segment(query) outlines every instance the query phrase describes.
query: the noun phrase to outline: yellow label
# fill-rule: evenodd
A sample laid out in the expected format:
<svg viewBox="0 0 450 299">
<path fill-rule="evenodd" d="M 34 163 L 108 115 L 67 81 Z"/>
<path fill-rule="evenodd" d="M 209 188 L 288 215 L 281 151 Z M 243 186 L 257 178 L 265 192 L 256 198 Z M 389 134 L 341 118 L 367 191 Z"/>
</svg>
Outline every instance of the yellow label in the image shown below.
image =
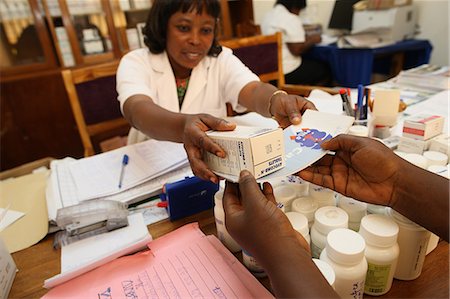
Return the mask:
<svg viewBox="0 0 450 299">
<path fill-rule="evenodd" d="M 385 291 L 387 284 L 391 267 L 391 264 L 383 265 L 377 265 L 372 263 L 368 263 L 368 267 L 364 291 L 367 293 L 381 293 Z"/>
</svg>

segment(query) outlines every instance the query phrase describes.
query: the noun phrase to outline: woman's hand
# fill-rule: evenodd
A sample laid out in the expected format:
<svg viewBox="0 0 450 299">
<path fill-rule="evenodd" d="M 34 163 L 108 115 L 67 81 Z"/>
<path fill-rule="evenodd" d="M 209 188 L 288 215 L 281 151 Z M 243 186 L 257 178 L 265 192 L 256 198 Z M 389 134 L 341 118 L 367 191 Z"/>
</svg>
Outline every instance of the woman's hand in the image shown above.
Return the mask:
<svg viewBox="0 0 450 299">
<path fill-rule="evenodd" d="M 194 115 L 187 115 L 185 121 L 183 133 L 183 142 L 193 173 L 200 178 L 204 180 L 208 180 L 214 183 L 218 183 L 218 177 L 211 171 L 203 160 L 203 154 L 205 150 L 221 158 L 226 157 L 226 152 L 217 144 L 208 137 L 205 132 L 209 130 L 226 131 L 231 131 L 235 129 L 236 125 L 232 123 L 230 123 L 223 119 L 217 118 L 207 114 L 196 114 Z"/>
<path fill-rule="evenodd" d="M 270 98 L 269 112 L 278 122 L 280 126 L 284 129 L 292 124 L 296 125 L 300 124 L 302 114 L 308 109 L 317 110 L 313 103 L 306 99 L 302 97 L 297 95 L 286 94 L 283 92 L 275 94 Z"/>
</svg>

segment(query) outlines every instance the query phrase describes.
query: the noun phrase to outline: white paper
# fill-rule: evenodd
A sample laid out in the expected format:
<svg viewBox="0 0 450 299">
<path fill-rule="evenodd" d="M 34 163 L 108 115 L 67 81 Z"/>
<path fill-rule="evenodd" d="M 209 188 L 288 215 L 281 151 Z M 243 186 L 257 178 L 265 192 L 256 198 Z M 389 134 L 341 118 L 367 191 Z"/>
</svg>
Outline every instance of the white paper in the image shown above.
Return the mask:
<svg viewBox="0 0 450 299">
<path fill-rule="evenodd" d="M 312 102 L 316 107 L 318 111 L 327 113 L 338 114 L 343 114 L 342 100 L 340 94 L 332 95 L 324 91 L 317 89 L 313 89 L 307 99 Z"/>
<path fill-rule="evenodd" d="M 25 213 L 18 211 L 8 209 L 0 208 L 0 217 L 1 215 L 0 222 L 0 231 L 1 231 L 12 224 L 19 219 L 25 215 Z"/>
<path fill-rule="evenodd" d="M 86 200 L 121 192 L 137 185 L 145 181 L 159 176 L 179 167 L 187 162 L 187 156 L 182 144 L 164 141 L 148 140 L 140 143 L 127 146 L 111 151 L 75 161 L 69 167 L 77 188 L 78 194 L 80 200 Z M 119 188 L 119 180 L 122 167 L 122 162 L 124 154 L 129 155 L 129 163 L 125 166 L 122 184 L 122 188 Z"/>
<path fill-rule="evenodd" d="M 141 212 L 128 216 L 129 225 L 126 227 L 78 241 L 62 247 L 61 252 L 61 273 L 53 277 L 46 280 L 44 284 L 44 288 L 50 288 L 62 283 L 104 264 L 126 254 L 133 253 L 144 248 L 152 239 L 145 224 Z"/>
</svg>

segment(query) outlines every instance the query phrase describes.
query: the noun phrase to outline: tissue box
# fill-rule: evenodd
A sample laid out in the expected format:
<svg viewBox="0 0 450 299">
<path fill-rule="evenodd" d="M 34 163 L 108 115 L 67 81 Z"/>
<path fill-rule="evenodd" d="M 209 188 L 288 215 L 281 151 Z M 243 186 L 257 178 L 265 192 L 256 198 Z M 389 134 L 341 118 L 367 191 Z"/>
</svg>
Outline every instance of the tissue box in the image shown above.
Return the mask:
<svg viewBox="0 0 450 299">
<path fill-rule="evenodd" d="M 402 136 L 422 140 L 427 140 L 438 135 L 442 133 L 444 122 L 444 117 L 440 116 L 433 115 L 427 114 L 421 114 L 410 117 L 404 120 L 403 132 Z"/>
<path fill-rule="evenodd" d="M 257 178 L 267 175 L 285 167 L 283 132 L 281 128 L 265 128 L 241 126 L 237 126 L 234 131 L 210 131 L 206 133 L 211 139 L 222 147 L 227 154 L 226 158 L 220 158 L 208 152 L 205 153 L 203 158 L 205 162 L 214 173 L 221 174 L 238 176 L 242 170 L 248 170 Z"/>
</svg>

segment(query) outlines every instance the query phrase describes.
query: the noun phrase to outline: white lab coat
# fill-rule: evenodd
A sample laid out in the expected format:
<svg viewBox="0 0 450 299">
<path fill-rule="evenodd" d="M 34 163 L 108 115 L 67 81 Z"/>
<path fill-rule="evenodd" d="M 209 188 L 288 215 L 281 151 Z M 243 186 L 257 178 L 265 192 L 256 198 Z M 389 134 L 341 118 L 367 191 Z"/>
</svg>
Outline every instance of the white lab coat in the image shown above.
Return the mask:
<svg viewBox="0 0 450 299">
<path fill-rule="evenodd" d="M 253 73 L 227 48 L 223 48 L 222 52 L 216 57 L 207 56 L 192 71 L 187 91 L 180 110 L 177 96 L 175 78 L 166 52 L 159 54 L 152 54 L 146 47 L 129 52 L 122 58 L 117 73 L 117 89 L 122 110 L 127 99 L 133 95 L 140 94 L 148 96 L 158 105 L 170 111 L 185 113 L 207 113 L 217 117 L 226 117 L 226 103 L 228 102 L 236 109 L 239 93 L 246 84 L 253 81 L 259 81 L 259 77 Z M 128 143 L 134 143 L 147 139 L 147 137 L 135 129 L 131 129 L 129 134 Z"/>
</svg>

